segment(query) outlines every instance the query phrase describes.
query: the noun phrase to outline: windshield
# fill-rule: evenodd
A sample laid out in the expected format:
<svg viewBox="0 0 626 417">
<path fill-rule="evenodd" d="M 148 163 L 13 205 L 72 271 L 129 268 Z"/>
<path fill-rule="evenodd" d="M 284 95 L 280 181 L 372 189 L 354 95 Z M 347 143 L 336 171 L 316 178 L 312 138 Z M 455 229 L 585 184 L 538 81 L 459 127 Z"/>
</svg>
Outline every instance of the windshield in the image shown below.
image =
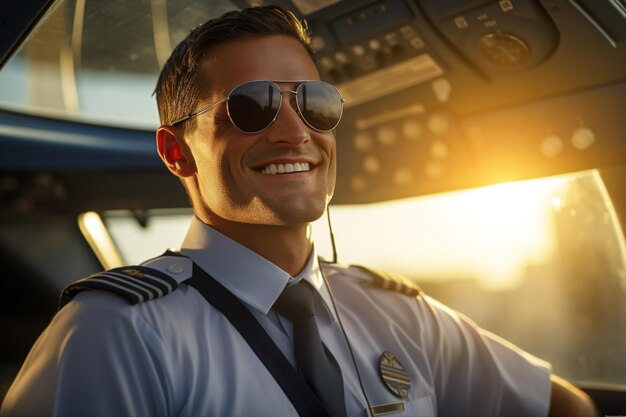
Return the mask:
<svg viewBox="0 0 626 417">
<path fill-rule="evenodd" d="M 20 112 L 93 123 L 152 129 L 159 125 L 155 98 L 150 94 L 155 88 L 159 72 L 174 46 L 187 35 L 190 29 L 212 17 L 218 16 L 227 11 L 237 9 L 229 0 L 216 0 L 201 2 L 186 0 L 135 0 L 129 8 L 106 0 L 67 0 L 56 2 L 17 53 L 0 72 L 0 107 Z"/>
</svg>

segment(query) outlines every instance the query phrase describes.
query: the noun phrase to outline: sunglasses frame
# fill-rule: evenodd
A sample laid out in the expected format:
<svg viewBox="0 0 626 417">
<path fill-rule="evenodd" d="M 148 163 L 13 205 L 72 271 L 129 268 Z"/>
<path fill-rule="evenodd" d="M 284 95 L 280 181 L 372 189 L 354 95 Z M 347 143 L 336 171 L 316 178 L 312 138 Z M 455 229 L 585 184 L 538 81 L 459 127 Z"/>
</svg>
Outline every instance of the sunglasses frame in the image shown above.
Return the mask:
<svg viewBox="0 0 626 417">
<path fill-rule="evenodd" d="M 336 124 L 330 129 L 318 129 L 311 125 L 305 118 L 302 113 L 298 100 L 296 98 L 296 108 L 299 116 L 309 128 L 319 132 L 326 132 L 333 131 L 338 125 L 342 117 L 344 108 L 343 104 L 345 101 L 338 89 L 333 85 L 324 81 L 318 80 L 250 80 L 237 85 L 230 91 L 226 97 L 193 113 L 173 121 L 170 125 L 174 127 L 188 120 L 205 113 L 214 107 L 224 102 L 227 103 L 226 108 L 229 119 L 233 126 L 244 133 L 253 134 L 259 133 L 267 129 L 277 120 L 282 104 L 282 98 L 284 93 L 291 93 L 297 97 L 300 87 L 307 83 L 321 83 L 330 87 L 336 91 L 340 98 L 341 104 L 341 110 Z M 280 94 L 280 99 L 276 114 L 270 122 L 263 128 L 257 131 L 251 132 L 240 129 L 232 119 L 228 102 L 232 93 L 237 89 L 243 85 L 256 82 L 266 82 L 277 87 Z M 296 90 L 287 89 L 283 91 L 278 83 L 297 83 Z"/>
</svg>

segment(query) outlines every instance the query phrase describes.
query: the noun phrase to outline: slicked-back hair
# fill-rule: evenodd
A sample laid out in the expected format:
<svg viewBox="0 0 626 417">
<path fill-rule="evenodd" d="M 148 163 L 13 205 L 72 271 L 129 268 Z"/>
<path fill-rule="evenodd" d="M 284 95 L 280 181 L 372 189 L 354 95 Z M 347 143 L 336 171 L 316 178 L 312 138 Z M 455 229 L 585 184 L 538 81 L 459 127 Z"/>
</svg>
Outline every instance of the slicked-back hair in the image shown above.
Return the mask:
<svg viewBox="0 0 626 417">
<path fill-rule="evenodd" d="M 196 27 L 174 49 L 160 73 L 155 90 L 161 125 L 169 125 L 174 121 L 194 112 L 200 100 L 209 93 L 210 81 L 202 70 L 203 58 L 212 47 L 234 40 L 277 35 L 292 37 L 300 42 L 317 65 L 316 59 L 310 43 L 306 22 L 301 22 L 291 11 L 275 6 L 245 8 L 240 11 L 232 11 Z M 184 123 L 195 123 L 193 119 Z"/>
</svg>

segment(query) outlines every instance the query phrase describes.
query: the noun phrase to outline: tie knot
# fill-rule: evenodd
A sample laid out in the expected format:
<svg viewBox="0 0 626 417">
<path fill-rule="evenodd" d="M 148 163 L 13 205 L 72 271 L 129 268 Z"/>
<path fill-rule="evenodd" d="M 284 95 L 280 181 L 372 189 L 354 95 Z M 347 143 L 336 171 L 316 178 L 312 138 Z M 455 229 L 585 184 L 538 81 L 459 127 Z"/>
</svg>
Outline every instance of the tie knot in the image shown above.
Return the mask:
<svg viewBox="0 0 626 417">
<path fill-rule="evenodd" d="M 312 287 L 302 280 L 300 283 L 286 287 L 276 301 L 273 308 L 280 314 L 293 322 L 303 320 L 314 316 L 315 312 L 315 295 Z"/>
</svg>

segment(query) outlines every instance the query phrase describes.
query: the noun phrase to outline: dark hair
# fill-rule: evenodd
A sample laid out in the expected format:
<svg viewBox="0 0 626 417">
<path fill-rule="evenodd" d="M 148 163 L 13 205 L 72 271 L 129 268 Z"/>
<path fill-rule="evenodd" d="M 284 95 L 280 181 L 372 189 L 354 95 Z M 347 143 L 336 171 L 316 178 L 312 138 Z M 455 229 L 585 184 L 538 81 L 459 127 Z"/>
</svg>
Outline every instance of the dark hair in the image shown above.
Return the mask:
<svg viewBox="0 0 626 417">
<path fill-rule="evenodd" d="M 161 124 L 170 124 L 177 119 L 193 112 L 202 96 L 206 94 L 207 81 L 200 70 L 203 57 L 211 47 L 231 41 L 244 38 L 278 35 L 293 37 L 303 45 L 315 63 L 316 61 L 310 42 L 306 22 L 301 22 L 291 11 L 275 6 L 245 8 L 240 11 L 232 11 L 196 27 L 174 49 L 160 73 L 155 91 Z"/>
</svg>

